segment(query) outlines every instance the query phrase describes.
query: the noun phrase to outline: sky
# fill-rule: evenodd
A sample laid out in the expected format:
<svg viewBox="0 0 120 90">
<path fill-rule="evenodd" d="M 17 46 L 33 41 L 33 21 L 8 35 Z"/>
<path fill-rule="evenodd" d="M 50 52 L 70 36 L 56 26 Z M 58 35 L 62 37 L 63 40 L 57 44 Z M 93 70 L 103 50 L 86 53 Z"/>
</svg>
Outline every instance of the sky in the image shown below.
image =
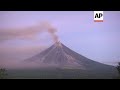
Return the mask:
<svg viewBox="0 0 120 90">
<path fill-rule="evenodd" d="M 14 67 L 16 63 L 20 62 L 23 60 L 35 55 L 40 52 L 49 47 L 54 43 L 52 35 L 57 35 L 60 42 L 61 42 L 65 45 L 71 49 L 84 56 L 95 61 L 111 65 L 116 65 L 118 64 L 116 63 L 120 61 L 120 11 L 104 11 L 104 21 L 102 22 L 94 22 L 93 17 L 94 19 L 94 12 L 92 11 L 0 11 L 0 65 L 3 66 Z M 57 30 L 51 34 L 47 31 L 41 31 L 39 30 L 41 22 L 48 22 Z"/>
</svg>

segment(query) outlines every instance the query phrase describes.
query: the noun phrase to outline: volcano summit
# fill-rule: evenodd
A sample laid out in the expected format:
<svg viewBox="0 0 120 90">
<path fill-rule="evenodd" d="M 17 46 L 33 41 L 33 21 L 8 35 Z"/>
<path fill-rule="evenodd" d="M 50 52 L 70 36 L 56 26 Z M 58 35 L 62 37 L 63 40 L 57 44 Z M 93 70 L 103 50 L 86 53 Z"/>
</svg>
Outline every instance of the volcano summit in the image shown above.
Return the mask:
<svg viewBox="0 0 120 90">
<path fill-rule="evenodd" d="M 37 66 L 43 67 L 41 66 L 50 68 L 51 67 L 63 69 L 69 69 L 73 70 L 75 69 L 79 70 L 79 73 L 84 76 L 89 75 L 87 76 L 91 75 L 100 76 L 98 75 L 102 76 L 106 76 L 108 78 L 117 77 L 118 73 L 116 68 L 113 66 L 108 65 L 97 62 L 89 59 L 77 53 L 70 49 L 60 42 L 56 42 L 56 43 L 52 45 L 52 46 L 40 53 L 26 60 L 24 60 L 28 63 L 35 63 L 39 65 Z M 84 71 L 84 75 L 83 73 Z"/>
</svg>

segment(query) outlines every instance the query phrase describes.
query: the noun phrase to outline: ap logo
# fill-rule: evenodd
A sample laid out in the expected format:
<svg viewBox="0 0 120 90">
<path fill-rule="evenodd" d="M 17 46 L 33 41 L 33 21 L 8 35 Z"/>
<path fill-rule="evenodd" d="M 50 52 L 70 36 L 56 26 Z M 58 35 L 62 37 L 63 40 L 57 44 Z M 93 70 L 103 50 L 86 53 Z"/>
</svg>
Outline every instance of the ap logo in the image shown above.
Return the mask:
<svg viewBox="0 0 120 90">
<path fill-rule="evenodd" d="M 103 22 L 103 11 L 94 11 L 94 22 Z"/>
</svg>

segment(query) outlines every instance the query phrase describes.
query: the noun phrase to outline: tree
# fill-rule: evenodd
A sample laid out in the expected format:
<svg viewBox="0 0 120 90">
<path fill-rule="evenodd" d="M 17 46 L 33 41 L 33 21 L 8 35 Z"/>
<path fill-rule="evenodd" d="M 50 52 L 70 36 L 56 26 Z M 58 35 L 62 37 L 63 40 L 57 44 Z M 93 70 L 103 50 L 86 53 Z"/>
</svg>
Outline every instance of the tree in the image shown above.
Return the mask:
<svg viewBox="0 0 120 90">
<path fill-rule="evenodd" d="M 0 79 L 5 79 L 7 75 L 7 72 L 5 68 L 0 68 Z"/>
<path fill-rule="evenodd" d="M 117 69 L 119 72 L 120 74 L 120 63 L 119 61 L 117 68 Z"/>
<path fill-rule="evenodd" d="M 119 77 L 117 78 L 120 78 L 120 62 L 118 62 L 118 64 L 117 69 L 119 73 Z"/>
</svg>

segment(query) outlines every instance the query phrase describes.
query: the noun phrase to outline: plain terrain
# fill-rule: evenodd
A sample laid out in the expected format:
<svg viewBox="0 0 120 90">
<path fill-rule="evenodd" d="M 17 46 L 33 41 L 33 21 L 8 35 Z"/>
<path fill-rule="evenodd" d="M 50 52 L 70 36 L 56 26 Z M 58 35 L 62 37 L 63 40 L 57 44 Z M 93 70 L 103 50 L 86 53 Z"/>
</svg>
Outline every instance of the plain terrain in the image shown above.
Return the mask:
<svg viewBox="0 0 120 90">
<path fill-rule="evenodd" d="M 52 68 L 47 69 L 49 68 L 45 69 L 47 68 L 43 69 L 23 69 L 9 70 L 7 71 L 8 75 L 7 78 L 10 79 L 115 79 L 118 77 L 116 76 L 115 76 L 111 73 L 107 72 L 103 74 L 103 73 L 98 72 L 100 71 L 88 71 L 77 69 L 68 69 Z"/>
</svg>

